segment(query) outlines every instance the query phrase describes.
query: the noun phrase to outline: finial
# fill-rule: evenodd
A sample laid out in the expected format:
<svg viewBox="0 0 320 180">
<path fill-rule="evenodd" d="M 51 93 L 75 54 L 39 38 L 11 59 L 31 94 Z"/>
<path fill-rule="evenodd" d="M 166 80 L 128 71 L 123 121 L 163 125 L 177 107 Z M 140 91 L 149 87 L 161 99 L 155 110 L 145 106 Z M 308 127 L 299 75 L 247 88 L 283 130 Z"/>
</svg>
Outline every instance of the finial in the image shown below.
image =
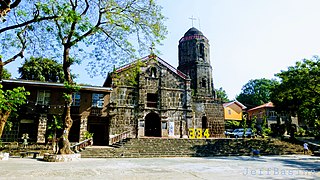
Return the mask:
<svg viewBox="0 0 320 180">
<path fill-rule="evenodd" d="M 155 59 L 156 57 L 155 52 L 154 54 L 155 47 L 155 43 L 154 45 L 153 41 L 150 47 L 150 55 L 148 57 L 152 59 Z"/>
<path fill-rule="evenodd" d="M 194 18 L 193 14 L 192 17 L 188 18 L 192 21 L 192 27 L 195 27 L 193 25 L 193 21 L 198 19 Z"/>
<path fill-rule="evenodd" d="M 150 47 L 150 54 L 153 55 L 154 53 L 155 45 L 152 41 L 152 43 Z"/>
</svg>

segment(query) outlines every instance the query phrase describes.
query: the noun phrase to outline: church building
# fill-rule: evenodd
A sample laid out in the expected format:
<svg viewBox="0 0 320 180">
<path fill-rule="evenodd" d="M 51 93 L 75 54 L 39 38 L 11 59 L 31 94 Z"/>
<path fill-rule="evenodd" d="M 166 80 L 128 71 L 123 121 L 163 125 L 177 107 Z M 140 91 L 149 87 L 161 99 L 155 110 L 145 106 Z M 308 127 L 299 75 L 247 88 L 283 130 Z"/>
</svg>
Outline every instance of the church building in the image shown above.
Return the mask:
<svg viewBox="0 0 320 180">
<path fill-rule="evenodd" d="M 73 121 L 69 139 L 72 142 L 79 142 L 85 139 L 87 132 L 93 133 L 93 145 L 105 145 L 112 144 L 121 138 L 129 136 L 133 138 L 148 137 L 195 138 L 224 137 L 224 111 L 222 103 L 217 100 L 213 86 L 212 67 L 210 63 L 209 41 L 197 28 L 190 28 L 179 41 L 179 64 L 176 68 L 152 53 L 148 56 L 118 68 L 109 73 L 102 87 L 94 86 L 80 86 L 79 92 L 75 92 L 72 97 L 73 101 L 71 108 L 71 114 Z M 63 94 L 65 88 L 62 83 L 42 82 L 41 81 L 17 80 L 4 80 L 0 82 L 6 90 L 21 86 L 31 93 L 26 104 L 20 108 L 18 117 L 12 120 L 13 124 L 11 130 L 5 131 L 1 141 L 20 141 L 23 134 L 28 133 L 30 142 L 43 143 L 47 142 L 52 132 L 51 127 L 56 117 L 60 117 L 63 112 L 64 103 Z"/>
<path fill-rule="evenodd" d="M 213 84 L 212 69 L 210 62 L 210 49 L 208 39 L 197 28 L 191 27 L 179 41 L 179 64 L 177 69 L 159 57 L 153 54 L 118 68 L 109 74 L 103 86 L 108 87 L 113 89 L 110 95 L 110 102 L 108 107 L 109 117 L 109 135 L 112 137 L 117 134 L 128 132 L 134 137 L 173 137 L 178 138 L 185 137 L 200 138 L 204 135 L 207 137 L 223 137 L 224 127 L 224 112 L 222 103 L 217 101 Z"/>
</svg>

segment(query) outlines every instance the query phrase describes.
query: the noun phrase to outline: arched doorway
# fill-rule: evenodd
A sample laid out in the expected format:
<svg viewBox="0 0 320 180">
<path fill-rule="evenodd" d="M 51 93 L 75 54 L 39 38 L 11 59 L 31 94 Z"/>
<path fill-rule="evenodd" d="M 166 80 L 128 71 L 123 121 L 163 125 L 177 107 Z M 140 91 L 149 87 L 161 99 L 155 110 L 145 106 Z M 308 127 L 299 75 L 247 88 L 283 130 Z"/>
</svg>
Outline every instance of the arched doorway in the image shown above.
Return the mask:
<svg viewBox="0 0 320 180">
<path fill-rule="evenodd" d="M 145 118 L 145 136 L 161 137 L 161 120 L 158 114 L 157 114 L 153 112 L 148 114 L 147 115 Z"/>
<path fill-rule="evenodd" d="M 208 128 L 208 125 L 207 118 L 208 117 L 204 116 L 202 118 L 202 129 L 204 130 Z"/>
</svg>

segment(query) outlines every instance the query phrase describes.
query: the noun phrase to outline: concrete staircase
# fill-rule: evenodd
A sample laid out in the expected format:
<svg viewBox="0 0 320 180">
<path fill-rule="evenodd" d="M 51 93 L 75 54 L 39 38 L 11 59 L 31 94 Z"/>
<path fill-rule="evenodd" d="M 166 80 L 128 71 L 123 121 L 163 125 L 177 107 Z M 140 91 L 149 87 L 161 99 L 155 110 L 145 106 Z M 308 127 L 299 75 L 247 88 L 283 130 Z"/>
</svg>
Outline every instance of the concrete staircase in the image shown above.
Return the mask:
<svg viewBox="0 0 320 180">
<path fill-rule="evenodd" d="M 87 147 L 84 151 L 80 152 L 82 158 L 115 158 L 128 157 L 137 158 L 160 157 L 204 157 L 221 156 L 244 155 L 251 155 L 253 150 L 259 150 L 261 155 L 274 155 L 297 154 L 303 154 L 303 150 L 302 146 L 297 145 L 275 139 L 223 139 L 181 139 L 159 138 L 141 138 L 135 139 L 127 139 L 113 146 L 97 146 Z"/>
</svg>

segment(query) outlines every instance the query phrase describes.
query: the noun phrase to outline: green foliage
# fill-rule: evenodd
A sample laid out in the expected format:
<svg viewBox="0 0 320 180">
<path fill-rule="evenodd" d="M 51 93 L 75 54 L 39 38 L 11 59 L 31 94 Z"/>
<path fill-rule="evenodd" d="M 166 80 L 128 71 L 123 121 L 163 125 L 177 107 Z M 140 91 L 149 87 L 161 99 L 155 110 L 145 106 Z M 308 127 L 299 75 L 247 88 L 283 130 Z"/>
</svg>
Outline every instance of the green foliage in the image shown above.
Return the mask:
<svg viewBox="0 0 320 180">
<path fill-rule="evenodd" d="M 72 94 L 73 92 L 77 92 L 79 91 L 81 87 L 80 86 L 75 84 L 75 83 L 70 84 L 69 82 L 65 81 L 64 84 L 65 87 L 67 92 L 63 93 L 63 97 L 66 103 L 67 102 L 69 104 L 73 103 L 72 102 Z"/>
<path fill-rule="evenodd" d="M 9 115 L 13 112 L 17 111 L 19 106 L 26 103 L 27 98 L 25 97 L 28 95 L 30 95 L 30 93 L 26 91 L 24 87 L 18 87 L 11 90 L 5 90 L 5 91 L 1 88 L 3 87 L 0 83 L 0 112 L 1 122 L 0 122 L 2 126 L 3 127 L 5 126 Z M 4 128 L 1 128 L 0 131 L 0 137 L 2 136 L 3 130 Z M 10 129 L 10 125 L 9 123 L 9 127 Z"/>
<path fill-rule="evenodd" d="M 8 132 L 12 131 L 12 129 L 14 125 L 14 124 L 18 123 L 19 119 L 19 110 L 15 111 L 12 111 L 5 124 L 4 131 Z"/>
<path fill-rule="evenodd" d="M 30 59 L 25 60 L 21 67 L 19 67 L 20 78 L 22 79 L 31 80 L 35 80 L 51 82 L 64 82 L 64 74 L 62 64 L 61 64 L 54 60 L 46 58 L 39 57 L 39 58 L 34 57 L 30 57 Z"/>
<path fill-rule="evenodd" d="M 226 122 L 225 120 L 225 124 L 226 128 L 231 129 L 235 129 L 240 127 L 240 121 L 227 120 Z"/>
<path fill-rule="evenodd" d="M 164 39 L 167 32 L 166 28 L 162 22 L 166 19 L 161 13 L 161 7 L 156 4 L 154 0 L 112 0 L 92 1 L 79 0 L 75 3 L 65 0 L 54 1 L 50 0 L 38 1 L 37 6 L 40 12 L 44 16 L 56 16 L 60 17 L 52 21 L 40 22 L 36 24 L 33 32 L 37 34 L 41 34 L 41 37 L 38 36 L 30 37 L 34 42 L 47 42 L 44 44 L 38 44 L 40 48 L 34 49 L 40 54 L 44 56 L 49 54 L 58 57 L 62 57 L 66 54 L 58 50 L 62 48 L 73 48 L 68 53 L 69 58 L 67 63 L 72 64 L 76 60 L 89 58 L 91 61 L 88 68 L 93 76 L 102 71 L 103 73 L 115 64 L 118 66 L 128 62 L 139 55 L 145 55 L 152 43 L 159 44 Z"/>
<path fill-rule="evenodd" d="M 257 134 L 256 124 L 257 122 L 257 118 L 258 117 L 254 116 L 251 121 L 251 125 L 250 126 L 252 130 L 253 133 L 256 134 Z"/>
<path fill-rule="evenodd" d="M 10 79 L 11 78 L 11 74 L 12 73 L 8 72 L 8 70 L 4 68 L 2 74 L 3 72 L 2 77 L 4 79 Z"/>
<path fill-rule="evenodd" d="M 295 135 L 298 136 L 302 137 L 306 135 L 306 130 L 301 127 L 299 127 L 297 131 L 296 133 L 295 131 Z"/>
<path fill-rule="evenodd" d="M 57 137 L 57 131 L 62 129 L 63 127 L 63 123 L 62 118 L 63 117 L 59 116 L 54 115 L 52 120 L 48 122 L 47 128 L 48 127 L 47 135 L 49 139 L 52 139 Z"/>
<path fill-rule="evenodd" d="M 11 90 L 6 90 L 5 92 L 2 88 L 2 86 L 0 83 L 0 113 L 3 113 L 7 111 L 11 112 L 12 111 L 17 111 L 17 108 L 18 106 L 26 103 L 26 96 L 31 94 L 27 91 L 26 92 L 24 87 L 18 87 Z"/>
<path fill-rule="evenodd" d="M 93 137 L 94 133 L 90 133 L 89 131 L 85 131 L 84 134 L 84 138 L 87 139 L 91 139 Z"/>
<path fill-rule="evenodd" d="M 221 99 L 222 102 L 228 102 L 229 100 L 225 90 L 221 87 L 219 89 L 215 89 L 216 93 L 218 99 Z"/>
<path fill-rule="evenodd" d="M 272 128 L 268 128 L 264 127 L 263 130 L 263 136 L 266 137 L 264 136 L 269 136 L 273 133 L 271 129 Z"/>
<path fill-rule="evenodd" d="M 271 98 L 278 112 L 286 112 L 292 115 L 297 115 L 300 121 L 304 121 L 308 127 L 316 128 L 316 131 L 320 131 L 320 127 L 316 125 L 318 120 L 319 122 L 320 114 L 320 60 L 318 56 L 314 56 L 311 60 L 305 59 L 301 61 L 296 62 L 295 66 L 290 66 L 287 71 L 282 71 L 276 75 L 282 82 L 276 86 L 272 92 Z"/>
<path fill-rule="evenodd" d="M 248 109 L 255 107 L 268 102 L 271 101 L 270 95 L 272 90 L 278 83 L 279 82 L 273 79 L 271 80 L 263 78 L 259 79 L 251 80 L 246 84 L 242 87 L 241 93 L 236 97 L 237 100 L 243 104 L 248 107 Z"/>
<path fill-rule="evenodd" d="M 11 131 L 13 126 L 13 123 L 12 122 L 7 120 L 6 125 L 5 123 L 5 128 L 3 128 L 7 131 Z"/>
<path fill-rule="evenodd" d="M 78 85 L 74 83 L 70 84 L 69 82 L 65 81 L 64 84 L 65 89 L 66 88 L 68 92 L 75 92 L 79 91 L 81 87 Z"/>
<path fill-rule="evenodd" d="M 130 66 L 123 71 L 119 73 L 114 72 L 113 75 L 116 80 L 115 85 L 123 85 L 136 86 L 138 83 L 138 76 L 141 72 L 141 67 L 145 67 L 146 65 L 145 63 L 139 60 L 137 60 L 137 61 L 131 64 L 131 66 Z"/>
<path fill-rule="evenodd" d="M 241 123 L 240 124 L 241 127 L 246 128 L 247 126 L 247 114 L 243 114 Z"/>
<path fill-rule="evenodd" d="M 267 130 L 267 126 L 266 128 L 267 124 L 267 116 L 263 116 L 262 120 L 261 129 L 261 135 L 264 137 L 266 134 L 265 130 Z"/>
</svg>

